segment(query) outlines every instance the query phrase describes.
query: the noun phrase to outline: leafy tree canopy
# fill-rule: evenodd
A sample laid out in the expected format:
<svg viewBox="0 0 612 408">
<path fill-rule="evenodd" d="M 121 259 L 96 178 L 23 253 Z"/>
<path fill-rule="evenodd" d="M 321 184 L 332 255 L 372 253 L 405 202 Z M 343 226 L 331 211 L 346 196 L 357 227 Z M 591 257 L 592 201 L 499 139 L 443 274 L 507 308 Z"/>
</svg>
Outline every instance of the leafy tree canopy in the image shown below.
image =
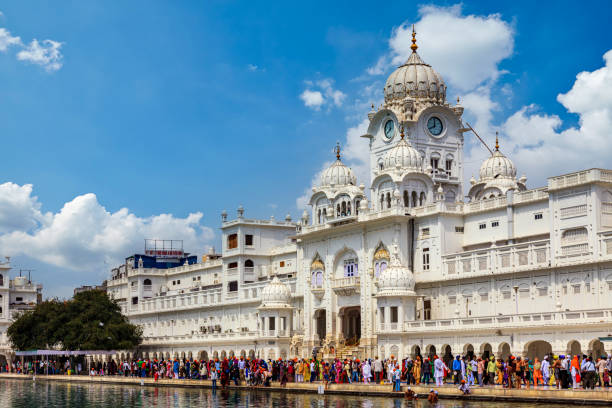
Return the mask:
<svg viewBox="0 0 612 408">
<path fill-rule="evenodd" d="M 126 317 L 121 314 L 120 308 L 115 301 L 110 299 L 105 291 L 95 290 L 78 293 L 70 301 L 49 300 L 38 304 L 33 310 L 25 311 L 9 327 L 7 333 L 14 348 L 18 350 L 47 349 L 58 347 L 64 350 L 127 350 L 135 348 L 141 342 L 142 330 L 137 326 L 130 323 Z"/>
</svg>

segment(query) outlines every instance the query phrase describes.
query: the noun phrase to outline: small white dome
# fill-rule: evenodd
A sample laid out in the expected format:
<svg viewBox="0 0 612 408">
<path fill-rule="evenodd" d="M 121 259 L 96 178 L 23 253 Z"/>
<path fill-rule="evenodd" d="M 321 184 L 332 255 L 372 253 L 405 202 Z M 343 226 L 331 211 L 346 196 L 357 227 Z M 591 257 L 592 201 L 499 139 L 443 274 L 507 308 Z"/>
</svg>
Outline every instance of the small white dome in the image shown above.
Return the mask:
<svg viewBox="0 0 612 408">
<path fill-rule="evenodd" d="M 517 173 L 516 168 L 511 160 L 502 154 L 499 150 L 495 150 L 492 156 L 484 161 L 480 168 L 480 182 L 494 179 L 505 178 L 515 179 Z"/>
<path fill-rule="evenodd" d="M 321 176 L 321 186 L 333 186 L 356 185 L 356 178 L 353 173 L 351 169 L 342 163 L 342 161 L 338 158 L 329 168 L 325 170 Z"/>
<path fill-rule="evenodd" d="M 411 146 L 403 137 L 397 144 L 386 153 L 383 159 L 383 168 L 386 170 L 393 169 L 399 166 L 401 169 L 422 170 L 422 158 L 418 151 Z"/>
<path fill-rule="evenodd" d="M 291 291 L 289 287 L 278 279 L 279 278 L 275 276 L 264 288 L 261 293 L 261 307 L 289 307 L 291 300 Z"/>
<path fill-rule="evenodd" d="M 379 291 L 378 296 L 393 296 L 406 295 L 410 296 L 415 294 L 414 290 L 415 286 L 415 279 L 413 274 L 410 269 L 401 265 L 398 258 L 394 255 L 390 265 L 384 271 L 380 273 L 378 280 Z"/>
</svg>

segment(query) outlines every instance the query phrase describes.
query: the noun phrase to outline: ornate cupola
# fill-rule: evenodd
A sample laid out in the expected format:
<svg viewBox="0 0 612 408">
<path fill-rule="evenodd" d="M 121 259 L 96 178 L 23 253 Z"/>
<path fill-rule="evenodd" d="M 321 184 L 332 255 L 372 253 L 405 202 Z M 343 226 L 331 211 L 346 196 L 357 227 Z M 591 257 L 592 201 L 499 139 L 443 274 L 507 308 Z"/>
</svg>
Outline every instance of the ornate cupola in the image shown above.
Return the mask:
<svg viewBox="0 0 612 408">
<path fill-rule="evenodd" d="M 386 153 L 383 159 L 383 170 L 387 171 L 397 169 L 403 170 L 422 171 L 422 158 L 418 151 L 412 147 L 410 143 L 404 136 L 404 130 L 402 126 L 400 141 Z"/>
<path fill-rule="evenodd" d="M 414 291 L 415 285 L 415 279 L 411 270 L 401 264 L 396 247 L 391 257 L 390 265 L 380 273 L 378 280 L 378 290 L 377 297 L 416 296 Z"/>
<path fill-rule="evenodd" d="M 351 169 L 342 162 L 340 153 L 341 151 L 339 144 L 335 147 L 336 157 L 336 161 L 327 169 L 321 174 L 321 187 L 325 187 L 327 186 L 334 187 L 347 186 L 349 185 L 356 186 L 356 178 Z"/>
<path fill-rule="evenodd" d="M 446 86 L 441 76 L 428 64 L 423 61 L 417 52 L 418 47 L 416 44 L 416 33 L 413 26 L 411 51 L 412 52 L 406 62 L 397 68 L 387 79 L 384 90 L 384 97 L 386 103 L 407 98 L 432 100 L 442 104 L 446 100 Z"/>
<path fill-rule="evenodd" d="M 275 276 L 264 288 L 261 293 L 261 308 L 289 308 L 291 303 L 291 292 L 290 288 Z"/>
<path fill-rule="evenodd" d="M 321 174 L 320 185 L 313 187 L 311 198 L 309 204 L 313 208 L 312 216 L 313 224 L 322 224 L 342 218 L 356 216 L 359 212 L 361 201 L 365 199 L 365 186 L 362 184 L 357 187 L 357 180 L 352 170 L 342 162 L 340 145 L 338 143 L 334 150 L 336 155 L 336 159 L 334 163 Z"/>
<path fill-rule="evenodd" d="M 472 185 L 469 194 L 472 200 L 491 198 L 503 195 L 510 190 L 523 191 L 527 188 L 525 187 L 526 177 L 522 176 L 518 181 L 516 177 L 517 171 L 513 162 L 500 151 L 498 132 L 496 132 L 496 143 L 495 148 L 490 157 L 483 162 L 480 168 L 478 182 L 473 178 L 469 181 Z"/>
</svg>

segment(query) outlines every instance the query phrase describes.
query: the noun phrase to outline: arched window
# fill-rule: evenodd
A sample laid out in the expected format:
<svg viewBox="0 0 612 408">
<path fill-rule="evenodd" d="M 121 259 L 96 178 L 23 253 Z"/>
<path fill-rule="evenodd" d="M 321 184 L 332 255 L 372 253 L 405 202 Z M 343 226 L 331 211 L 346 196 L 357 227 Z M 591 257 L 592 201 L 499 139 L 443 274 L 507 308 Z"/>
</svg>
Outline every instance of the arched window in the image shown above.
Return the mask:
<svg viewBox="0 0 612 408">
<path fill-rule="evenodd" d="M 355 214 L 357 215 L 359 214 L 360 200 L 356 200 L 355 203 Z"/>
<path fill-rule="evenodd" d="M 254 267 L 254 262 L 252 260 L 248 259 L 247 259 L 244 264 L 245 267 L 250 268 Z"/>
<path fill-rule="evenodd" d="M 321 209 L 319 209 L 318 212 L 317 216 L 318 224 L 322 223 L 321 222 Z"/>
<path fill-rule="evenodd" d="M 146 279 L 143 281 L 143 285 L 146 286 L 151 286 L 152 283 L 150 279 Z"/>
<path fill-rule="evenodd" d="M 3 276 L 4 275 L 0 274 L 0 286 L 1 286 L 5 285 L 3 283 Z"/>
<path fill-rule="evenodd" d="M 420 194 L 419 201 L 419 205 L 421 205 L 421 206 L 425 204 L 426 200 L 426 196 L 424 192 L 421 192 Z"/>
<path fill-rule="evenodd" d="M 387 208 L 391 208 L 391 196 L 389 192 L 386 193 Z"/>
<path fill-rule="evenodd" d="M 417 193 L 418 192 L 414 191 L 412 193 L 412 207 L 416 207 L 418 204 L 418 198 Z"/>
<path fill-rule="evenodd" d="M 338 218 L 341 214 L 341 209 L 340 204 L 337 204 L 337 216 Z"/>
<path fill-rule="evenodd" d="M 374 266 L 375 276 L 377 277 L 387 268 L 389 260 L 389 253 L 387 249 L 381 246 L 376 250 L 373 257 L 374 261 Z"/>
<path fill-rule="evenodd" d="M 404 207 L 409 207 L 410 205 L 409 193 L 406 189 L 403 194 Z"/>
<path fill-rule="evenodd" d="M 322 288 L 323 286 L 323 273 L 321 270 L 317 270 L 312 273 L 311 286 L 314 288 Z"/>
<path fill-rule="evenodd" d="M 349 201 L 347 204 L 347 215 L 350 216 L 351 214 L 351 204 Z"/>
<path fill-rule="evenodd" d="M 341 214 L 342 216 L 346 216 L 347 215 L 347 211 L 346 202 L 343 201 L 341 204 Z"/>
<path fill-rule="evenodd" d="M 384 207 L 384 194 L 385 193 L 381 194 L 380 201 L 380 209 L 382 210 Z"/>
</svg>

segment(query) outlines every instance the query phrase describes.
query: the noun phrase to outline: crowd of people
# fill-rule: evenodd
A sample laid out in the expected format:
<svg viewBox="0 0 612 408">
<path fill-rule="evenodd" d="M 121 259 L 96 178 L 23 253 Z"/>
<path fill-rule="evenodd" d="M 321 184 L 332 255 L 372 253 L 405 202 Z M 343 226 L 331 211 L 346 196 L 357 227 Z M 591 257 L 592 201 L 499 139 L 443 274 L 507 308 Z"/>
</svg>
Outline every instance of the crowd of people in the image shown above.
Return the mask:
<svg viewBox="0 0 612 408">
<path fill-rule="evenodd" d="M 611 386 L 612 360 L 609 355 L 596 357 L 548 354 L 541 359 L 531 359 L 512 356 L 503 359 L 492 356 L 447 356 L 443 359 L 437 356 L 396 359 L 393 355 L 388 359 L 335 359 L 328 361 L 317 359 L 268 360 L 239 357 L 201 361 L 186 359 L 141 359 L 116 363 L 113 359 L 108 362 L 94 362 L 84 369 L 83 363 L 78 361 L 73 368 L 70 360 L 43 360 L 15 361 L 2 367 L 2 371 L 30 374 L 88 374 L 92 376 L 111 375 L 160 379 L 203 379 L 212 381 L 213 387 L 245 384 L 251 386 L 270 386 L 272 381 L 279 382 L 282 388 L 289 382 L 319 382 L 327 386 L 332 383 L 339 384 L 345 383 L 386 384 L 392 385 L 394 391 L 400 392 L 402 383 L 410 385 L 453 384 L 467 394 L 473 386 L 501 386 L 507 388 L 539 387 L 592 389 Z"/>
</svg>

